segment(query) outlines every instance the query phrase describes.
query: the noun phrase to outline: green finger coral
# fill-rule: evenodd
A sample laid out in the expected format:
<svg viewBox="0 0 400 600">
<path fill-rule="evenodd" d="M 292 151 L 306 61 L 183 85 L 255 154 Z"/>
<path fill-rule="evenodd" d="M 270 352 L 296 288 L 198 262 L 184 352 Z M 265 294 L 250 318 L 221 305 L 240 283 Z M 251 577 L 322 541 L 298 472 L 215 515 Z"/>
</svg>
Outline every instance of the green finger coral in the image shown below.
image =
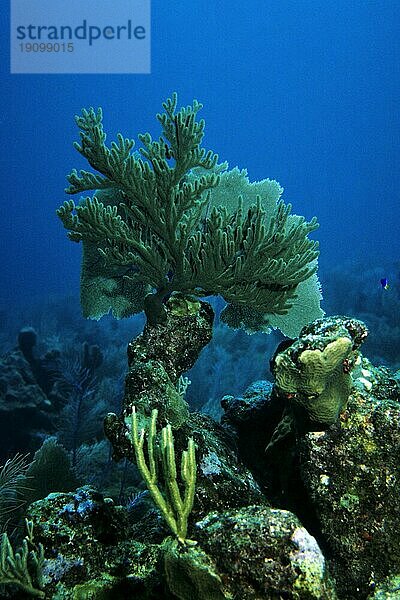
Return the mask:
<svg viewBox="0 0 400 600">
<path fill-rule="evenodd" d="M 189 516 L 193 506 L 196 480 L 196 470 L 195 447 L 193 439 L 189 437 L 187 450 L 182 452 L 180 473 L 184 490 L 182 494 L 177 482 L 177 471 L 174 442 L 171 425 L 169 424 L 161 430 L 161 440 L 157 446 L 156 439 L 156 424 L 158 412 L 155 408 L 152 412 L 150 423 L 148 428 L 147 445 L 148 462 L 147 464 L 144 450 L 145 434 L 144 427 L 139 434 L 138 423 L 138 418 L 135 408 L 133 406 L 131 424 L 131 441 L 134 448 L 137 467 L 145 482 L 152 498 L 172 531 L 182 544 L 191 543 L 186 538 Z M 158 480 L 157 457 L 161 463 L 161 469 L 164 480 L 164 494 L 160 489 Z"/>
<path fill-rule="evenodd" d="M 319 305 L 321 297 L 316 275 L 318 244 L 307 236 L 318 227 L 315 217 L 308 223 L 304 218 L 291 214 L 291 205 L 285 205 L 280 198 L 283 189 L 273 180 L 249 183 L 246 171 L 237 169 L 226 171 L 226 164 L 218 164 L 218 155 L 201 147 L 205 122 L 196 118 L 201 106 L 195 99 L 192 104 L 177 111 L 177 97 L 175 93 L 163 104 L 164 112 L 156 116 L 162 128 L 161 138 L 153 140 L 149 133 L 139 136 L 142 146 L 139 153 L 133 152 L 134 141 L 118 134 L 117 140 L 107 147 L 101 109 L 84 110 L 76 119 L 82 140 L 74 145 L 95 172 L 73 170 L 68 177 L 69 186 L 66 190 L 70 195 L 97 189 L 93 197 L 85 198 L 77 205 L 70 199 L 57 210 L 71 240 L 84 243 L 81 289 L 81 300 L 85 316 L 98 318 L 111 310 L 118 318 L 145 310 L 149 323 L 160 323 L 165 319 L 164 302 L 174 291 L 196 296 L 221 295 L 228 304 L 221 318 L 232 327 L 243 327 L 250 332 L 277 327 L 290 336 L 296 335 L 303 325 L 322 315 Z"/>
</svg>

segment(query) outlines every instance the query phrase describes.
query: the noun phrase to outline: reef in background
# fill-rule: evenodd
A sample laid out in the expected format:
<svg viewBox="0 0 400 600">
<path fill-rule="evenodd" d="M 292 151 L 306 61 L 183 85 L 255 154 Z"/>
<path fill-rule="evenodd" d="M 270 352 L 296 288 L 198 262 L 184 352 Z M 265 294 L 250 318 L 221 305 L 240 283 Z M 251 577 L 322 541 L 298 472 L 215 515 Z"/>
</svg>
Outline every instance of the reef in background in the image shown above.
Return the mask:
<svg viewBox="0 0 400 600">
<path fill-rule="evenodd" d="M 192 511 L 187 516 L 187 535 L 180 543 L 167 524 L 159 503 L 152 501 L 152 490 L 144 491 L 124 507 L 87 486 L 71 493 L 54 493 L 28 507 L 28 518 L 31 525 L 30 550 L 34 553 L 44 548 L 39 573 L 30 574 L 37 593 L 49 598 L 123 598 L 132 593 L 138 598 L 258 599 L 263 598 L 380 598 L 381 590 L 395 587 L 394 575 L 399 572 L 399 451 L 400 387 L 398 379 L 385 369 L 373 367 L 358 351 L 367 331 L 361 322 L 343 317 L 329 317 L 304 328 L 297 340 L 288 341 L 279 348 L 272 361 L 275 383 L 257 382 L 240 398 L 224 397 L 225 414 L 221 426 L 208 416 L 188 412 L 183 395 L 175 395 L 171 386 L 174 412 L 164 413 L 158 392 L 178 382 L 181 373 L 200 351 L 183 333 L 187 330 L 203 339 L 210 313 L 199 303 L 196 311 L 182 315 L 177 302 L 167 303 L 167 320 L 164 325 L 150 326 L 129 347 L 130 364 L 121 416 L 108 417 L 106 427 L 118 456 L 138 460 L 132 434 L 131 409 L 136 404 L 142 427 L 149 432 L 149 418 L 156 405 L 160 412 L 153 439 L 156 461 L 163 444 L 165 426 L 172 420 L 172 436 L 168 443 L 177 465 L 190 437 L 194 441 L 196 473 Z M 180 512 L 171 482 L 176 480 L 181 494 L 192 484 L 173 470 L 171 455 L 165 463 L 160 463 L 155 484 L 171 511 Z M 144 461 L 151 467 L 151 459 L 144 446 Z M 147 379 L 146 364 L 151 366 L 152 380 Z M 170 335 L 168 347 L 157 343 Z"/>
</svg>

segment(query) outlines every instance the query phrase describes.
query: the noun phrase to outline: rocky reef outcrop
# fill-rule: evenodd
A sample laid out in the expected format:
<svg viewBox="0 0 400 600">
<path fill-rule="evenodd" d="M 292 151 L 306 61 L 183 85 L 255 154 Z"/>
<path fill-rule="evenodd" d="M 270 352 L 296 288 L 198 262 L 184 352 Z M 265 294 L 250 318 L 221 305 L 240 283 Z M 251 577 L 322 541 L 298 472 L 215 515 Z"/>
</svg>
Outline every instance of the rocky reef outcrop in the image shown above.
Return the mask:
<svg viewBox="0 0 400 600">
<path fill-rule="evenodd" d="M 201 302 L 183 305 L 175 300 L 166 304 L 167 320 L 161 325 L 147 325 L 144 334 L 130 344 L 126 391 L 121 415 L 108 415 L 105 427 L 117 457 L 137 461 L 139 444 L 143 463 L 139 467 L 148 488 L 127 506 L 119 506 L 89 486 L 73 492 L 52 494 L 30 506 L 28 513 L 31 548 L 43 549 L 41 598 L 117 598 L 200 600 L 263 600 L 283 598 L 298 600 L 349 600 L 385 597 L 385 590 L 395 590 L 400 569 L 400 499 L 399 472 L 400 380 L 386 369 L 373 367 L 359 352 L 367 331 L 361 321 L 333 316 L 305 327 L 297 340 L 289 340 L 279 347 L 271 361 L 276 383 L 258 381 L 240 398 L 226 396 L 222 402 L 225 413 L 221 425 L 205 415 L 189 412 L 178 381 L 186 365 L 191 364 L 206 341 L 212 320 Z M 157 500 L 161 496 L 169 510 L 180 511 L 180 500 L 193 492 L 193 508 L 187 519 L 187 537 L 175 537 Z M 183 466 L 180 481 L 177 467 L 190 439 L 195 452 L 195 481 L 188 479 Z M 140 429 L 133 444 L 132 407 L 139 406 Z M 190 346 L 187 332 L 192 331 L 195 345 Z M 170 340 L 166 351 L 162 345 L 163 336 Z M 160 409 L 160 422 L 156 422 L 154 410 Z M 162 405 L 166 389 L 173 392 Z"/>
</svg>

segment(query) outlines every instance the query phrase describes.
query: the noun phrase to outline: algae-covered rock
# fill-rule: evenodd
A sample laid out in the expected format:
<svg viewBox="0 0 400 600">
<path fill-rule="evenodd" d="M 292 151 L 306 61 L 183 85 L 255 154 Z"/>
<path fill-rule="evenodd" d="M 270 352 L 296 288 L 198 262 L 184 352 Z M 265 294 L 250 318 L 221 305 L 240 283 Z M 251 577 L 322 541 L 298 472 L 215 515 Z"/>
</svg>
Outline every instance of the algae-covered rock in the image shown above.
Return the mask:
<svg viewBox="0 0 400 600">
<path fill-rule="evenodd" d="M 369 598 L 372 600 L 398 600 L 400 596 L 400 575 L 398 574 L 388 578 L 383 582 L 376 587 L 373 594 Z"/>
<path fill-rule="evenodd" d="M 186 441 L 189 437 L 193 438 L 196 448 L 197 476 L 194 503 L 190 520 L 191 524 L 195 519 L 200 520 L 213 510 L 220 510 L 245 506 L 249 504 L 267 504 L 268 502 L 251 472 L 238 457 L 236 447 L 232 439 L 220 424 L 216 423 L 211 417 L 197 413 L 191 413 L 189 418 L 185 425 L 175 433 L 176 446 L 184 449 Z M 190 530 L 189 537 L 196 534 Z"/>
<path fill-rule="evenodd" d="M 106 600 L 121 599 L 125 596 L 121 594 L 126 594 L 127 590 L 122 588 L 120 593 L 118 589 L 119 585 L 119 582 L 117 578 L 108 575 L 104 575 L 96 579 L 90 580 L 84 583 L 76 585 L 72 589 L 68 589 L 64 584 L 57 584 L 56 590 L 51 600 Z"/>
<path fill-rule="evenodd" d="M 225 397 L 223 424 L 235 437 L 240 456 L 252 473 L 270 502 L 293 511 L 313 534 L 324 549 L 331 571 L 337 582 L 338 596 L 344 600 L 366 599 L 389 574 L 400 572 L 400 395 L 400 384 L 397 377 L 384 368 L 375 368 L 357 351 L 367 333 L 361 322 L 340 317 L 332 317 L 314 323 L 305 328 L 298 342 L 288 341 L 278 349 L 277 354 L 288 352 L 300 385 L 306 370 L 300 359 L 304 352 L 319 350 L 317 364 L 324 364 L 324 353 L 334 339 L 348 338 L 354 341 L 348 357 L 340 360 L 328 388 L 335 394 L 344 389 L 343 382 L 349 376 L 351 385 L 348 395 L 338 396 L 340 409 L 332 423 L 313 421 L 307 410 L 321 399 L 318 394 L 302 407 L 300 400 L 308 400 L 304 390 L 283 392 L 276 384 L 272 390 L 262 382 L 252 387 L 240 398 Z M 273 452 L 263 453 L 263 431 L 269 448 Z M 284 430 L 285 420 L 290 415 L 289 429 Z M 309 381 L 315 381 L 315 373 Z"/>
<path fill-rule="evenodd" d="M 161 581 L 159 564 L 162 556 L 162 550 L 159 542 L 166 536 L 162 530 L 159 535 L 147 535 L 147 543 L 135 540 L 136 525 L 131 525 L 127 509 L 115 505 L 93 489 L 86 486 L 73 493 L 55 493 L 42 500 L 33 503 L 29 508 L 28 516 L 33 521 L 35 544 L 43 543 L 45 554 L 44 577 L 46 597 L 57 599 L 62 598 L 74 600 L 86 599 L 103 600 L 110 598 L 117 600 L 133 597 L 139 600 L 155 600 L 160 597 Z M 146 517 L 142 523 L 142 533 L 146 527 Z"/>
<path fill-rule="evenodd" d="M 198 545 L 184 546 L 180 545 L 176 540 L 169 538 L 163 543 L 164 555 L 164 567 L 167 584 L 174 596 L 180 600 L 224 600 L 228 598 L 233 598 L 230 594 L 226 596 L 223 590 L 223 585 L 214 563 L 210 558 Z"/>
<path fill-rule="evenodd" d="M 202 348 L 211 340 L 214 314 L 210 304 L 179 295 L 172 295 L 165 307 L 165 322 L 156 324 L 147 323 L 142 334 L 128 345 L 128 353 L 129 371 L 126 377 L 125 392 L 121 416 L 110 412 L 105 418 L 105 432 L 113 446 L 115 458 L 127 457 L 134 461 L 133 448 L 129 438 L 128 427 L 133 405 L 141 416 L 149 420 L 153 409 L 158 409 L 158 422 L 160 427 L 169 423 L 174 430 L 180 427 L 187 421 L 189 414 L 188 405 L 179 390 L 179 377 L 194 365 Z"/>
<path fill-rule="evenodd" d="M 119 416 L 109 412 L 105 420 L 105 431 L 113 446 L 115 458 L 127 457 L 134 463 L 135 456 L 131 440 L 132 407 L 136 406 L 139 429 L 146 429 L 152 409 L 158 409 L 157 429 L 169 422 L 174 431 L 175 448 L 178 455 L 187 448 L 187 440 L 192 437 L 196 446 L 197 478 L 192 519 L 202 519 L 209 511 L 241 506 L 251 503 L 261 504 L 266 502 L 252 474 L 238 458 L 232 436 L 211 418 L 195 413 L 189 413 L 187 404 L 179 390 L 178 381 L 183 372 L 193 365 L 202 347 L 210 340 L 213 316 L 212 308 L 206 303 L 176 294 L 171 296 L 165 307 L 166 322 L 161 324 L 146 324 L 143 334 L 129 344 L 128 353 L 130 370 L 127 376 L 123 410 Z"/>
<path fill-rule="evenodd" d="M 296 516 L 288 511 L 254 505 L 239 509 L 211 513 L 204 519 L 196 524 L 196 538 L 213 561 L 224 585 L 225 597 L 246 600 L 262 600 L 283 598 L 297 600 L 335 600 L 336 594 L 328 575 L 324 557 L 315 539 L 304 528 Z"/>
<path fill-rule="evenodd" d="M 16 348 L 0 358 L 0 434 L 2 442 L 2 448 L 7 448 L 8 454 L 29 451 L 37 449 L 44 434 L 55 430 L 51 417 L 51 402 L 37 381 L 33 368 L 20 349 Z"/>
<path fill-rule="evenodd" d="M 328 548 L 332 570 L 336 578 L 341 596 L 347 600 L 354 598 L 366 598 L 378 583 L 391 573 L 400 571 L 400 402 L 393 399 L 395 387 L 393 380 L 388 378 L 386 370 L 376 369 L 364 360 L 360 360 L 353 372 L 354 387 L 345 411 L 341 416 L 340 421 L 325 432 L 310 432 L 300 442 L 300 466 L 302 478 L 311 503 L 315 509 L 321 534 Z M 400 401 L 400 388 L 397 397 Z"/>
</svg>

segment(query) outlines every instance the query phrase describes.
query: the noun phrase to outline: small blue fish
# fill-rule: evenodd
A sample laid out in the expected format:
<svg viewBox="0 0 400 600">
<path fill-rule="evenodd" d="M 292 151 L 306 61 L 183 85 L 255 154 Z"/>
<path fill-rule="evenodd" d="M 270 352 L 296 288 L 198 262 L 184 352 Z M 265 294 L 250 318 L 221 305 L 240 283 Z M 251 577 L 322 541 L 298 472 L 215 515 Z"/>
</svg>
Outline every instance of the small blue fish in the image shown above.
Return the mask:
<svg viewBox="0 0 400 600">
<path fill-rule="evenodd" d="M 389 289 L 389 285 L 388 280 L 387 278 L 382 278 L 381 277 L 380 282 L 382 289 L 387 290 Z"/>
</svg>

